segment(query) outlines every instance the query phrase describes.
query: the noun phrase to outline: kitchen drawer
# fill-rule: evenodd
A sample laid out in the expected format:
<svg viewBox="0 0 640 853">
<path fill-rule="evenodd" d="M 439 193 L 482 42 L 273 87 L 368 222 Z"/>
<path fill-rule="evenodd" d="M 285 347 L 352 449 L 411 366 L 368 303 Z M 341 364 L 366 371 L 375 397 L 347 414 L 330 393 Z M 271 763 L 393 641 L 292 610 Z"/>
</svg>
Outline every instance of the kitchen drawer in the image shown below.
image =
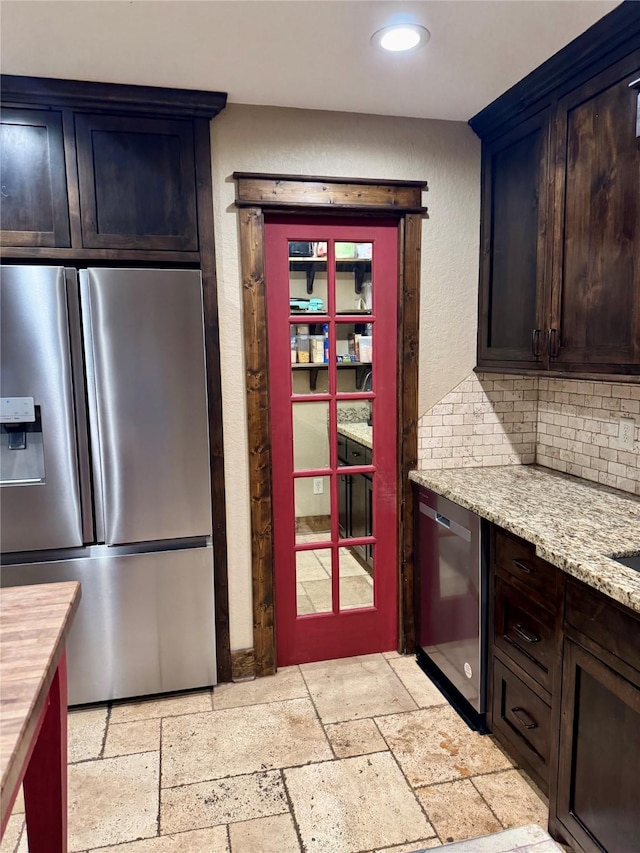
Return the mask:
<svg viewBox="0 0 640 853">
<path fill-rule="evenodd" d="M 526 684 L 496 656 L 494 662 L 492 707 L 493 731 L 500 741 L 506 741 L 505 746 L 508 752 L 528 770 L 545 792 L 548 790 L 549 770 L 551 707 Z"/>
<path fill-rule="evenodd" d="M 513 660 L 547 690 L 551 692 L 556 652 L 556 619 L 554 615 L 537 604 L 524 594 L 501 578 L 495 577 L 494 644 Z"/>
<path fill-rule="evenodd" d="M 640 618 L 631 611 L 609 599 L 597 591 L 576 580 L 568 579 L 566 590 L 566 599 L 565 622 L 591 639 L 635 669 L 640 671 Z"/>
<path fill-rule="evenodd" d="M 558 569 L 540 558 L 535 553 L 535 548 L 532 544 L 512 536 L 498 529 L 495 538 L 495 562 L 497 566 L 536 593 L 547 603 L 555 605 L 557 585 Z"/>
<path fill-rule="evenodd" d="M 351 439 L 347 439 L 347 460 L 349 465 L 370 465 L 372 458 L 372 451 L 363 445 Z"/>
</svg>

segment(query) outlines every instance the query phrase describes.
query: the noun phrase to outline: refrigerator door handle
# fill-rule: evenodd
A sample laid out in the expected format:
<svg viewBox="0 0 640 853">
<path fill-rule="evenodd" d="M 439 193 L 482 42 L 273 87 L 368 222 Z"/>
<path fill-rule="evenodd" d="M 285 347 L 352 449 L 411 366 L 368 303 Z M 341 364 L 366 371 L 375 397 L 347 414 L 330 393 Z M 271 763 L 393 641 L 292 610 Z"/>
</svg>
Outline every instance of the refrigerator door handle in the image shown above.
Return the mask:
<svg viewBox="0 0 640 853">
<path fill-rule="evenodd" d="M 100 451 L 100 436 L 96 388 L 95 365 L 91 318 L 91 305 L 88 272 L 84 270 L 79 271 L 82 320 L 82 330 L 84 341 L 84 347 L 89 417 L 89 434 L 91 441 L 91 467 L 93 476 L 96 542 L 105 543 L 104 500 L 102 462 Z"/>
<path fill-rule="evenodd" d="M 83 542 L 88 545 L 94 541 L 94 533 L 91 492 L 91 480 L 87 412 L 85 398 L 83 353 L 78 285 L 78 275 L 76 270 L 68 268 L 65 272 L 69 326 L 73 389 L 74 397 L 80 490 Z"/>
</svg>

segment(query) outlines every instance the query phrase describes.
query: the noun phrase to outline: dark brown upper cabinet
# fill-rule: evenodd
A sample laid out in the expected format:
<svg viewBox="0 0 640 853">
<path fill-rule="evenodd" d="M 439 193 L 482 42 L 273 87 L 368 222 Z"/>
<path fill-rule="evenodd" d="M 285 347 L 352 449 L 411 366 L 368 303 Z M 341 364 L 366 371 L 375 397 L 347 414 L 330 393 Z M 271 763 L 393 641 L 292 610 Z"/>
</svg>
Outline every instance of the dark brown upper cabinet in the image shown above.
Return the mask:
<svg viewBox="0 0 640 853">
<path fill-rule="evenodd" d="M 75 121 L 83 249 L 100 248 L 166 251 L 198 251 L 194 146 L 192 124 L 186 121 L 127 116 L 76 114 Z"/>
<path fill-rule="evenodd" d="M 2 112 L 0 127 L 0 225 L 2 244 L 23 247 L 69 247 L 70 235 L 62 122 L 59 111 L 7 109 Z"/>
<path fill-rule="evenodd" d="M 532 118 L 485 148 L 482 191 L 481 275 L 484 286 L 481 293 L 479 333 L 479 358 L 482 363 L 496 361 L 502 364 L 527 365 L 532 368 L 543 364 L 544 343 L 542 336 L 544 320 L 545 270 L 544 255 L 547 230 L 548 114 L 545 112 Z"/>
<path fill-rule="evenodd" d="M 469 122 L 483 140 L 482 163 L 481 257 L 479 298 L 478 369 L 519 372 L 548 370 L 557 375 L 634 378 L 640 375 L 640 138 L 637 134 L 638 92 L 632 85 L 640 76 L 640 3 L 624 3 Z"/>
<path fill-rule="evenodd" d="M 210 120 L 224 108 L 226 95 L 216 92 L 0 75 L 2 113 L 0 126 L 2 183 L 2 253 L 4 258 L 46 260 L 199 263 L 212 236 L 208 198 L 211 183 Z"/>
<path fill-rule="evenodd" d="M 555 365 L 571 369 L 595 368 L 614 373 L 628 365 L 640 365 L 640 141 L 636 136 L 637 93 L 628 85 L 639 76 L 640 54 L 638 50 L 635 56 L 614 66 L 559 101 L 556 126 L 555 224 L 553 242 L 553 294 L 550 328 L 559 330 L 553 353 Z"/>
</svg>

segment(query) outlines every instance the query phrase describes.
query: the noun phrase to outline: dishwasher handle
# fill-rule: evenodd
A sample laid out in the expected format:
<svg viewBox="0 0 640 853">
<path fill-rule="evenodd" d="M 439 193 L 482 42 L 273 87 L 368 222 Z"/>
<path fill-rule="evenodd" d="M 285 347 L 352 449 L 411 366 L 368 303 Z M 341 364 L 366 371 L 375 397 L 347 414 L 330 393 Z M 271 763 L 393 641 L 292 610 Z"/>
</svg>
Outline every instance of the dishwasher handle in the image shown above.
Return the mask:
<svg viewBox="0 0 640 853">
<path fill-rule="evenodd" d="M 471 542 L 472 534 L 470 530 L 458 523 L 437 512 L 426 504 L 419 502 L 419 509 L 420 512 L 430 518 L 438 524 L 453 533 L 467 542 Z"/>
</svg>

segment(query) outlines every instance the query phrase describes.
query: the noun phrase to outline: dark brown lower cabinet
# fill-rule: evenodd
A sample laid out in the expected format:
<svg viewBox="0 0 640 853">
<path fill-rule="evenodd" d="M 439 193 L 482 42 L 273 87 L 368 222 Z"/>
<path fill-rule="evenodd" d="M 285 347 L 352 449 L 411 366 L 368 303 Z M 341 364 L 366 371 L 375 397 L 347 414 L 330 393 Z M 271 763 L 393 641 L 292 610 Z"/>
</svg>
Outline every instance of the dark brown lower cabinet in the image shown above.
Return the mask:
<svg viewBox="0 0 640 853">
<path fill-rule="evenodd" d="M 492 562 L 490 578 L 492 625 L 490 669 L 492 673 L 488 714 L 490 728 L 505 749 L 518 764 L 528 772 L 545 794 L 550 789 L 552 749 L 552 728 L 557 698 L 554 689 L 557 678 L 561 644 L 561 624 L 562 590 L 559 583 L 559 569 L 536 556 L 534 545 L 494 527 L 491 546 Z"/>
<path fill-rule="evenodd" d="M 640 848 L 640 677 L 630 680 L 567 637 L 564 648 L 564 678 L 559 763 L 557 818 L 587 853 L 637 853 Z"/>
<path fill-rule="evenodd" d="M 549 794 L 549 831 L 577 853 L 640 853 L 640 615 L 538 558 L 532 544 L 494 527 L 490 578 L 492 623 L 488 720 L 490 729 L 508 754 Z"/>
<path fill-rule="evenodd" d="M 370 532 L 367 528 L 368 523 L 367 502 L 367 481 L 364 474 L 356 474 L 350 476 L 351 482 L 351 520 L 350 537 L 356 538 L 368 536 Z M 352 548 L 362 559 L 366 559 L 366 545 L 356 545 Z"/>
<path fill-rule="evenodd" d="M 492 723 L 494 733 L 520 765 L 524 767 L 544 792 L 548 791 L 549 772 L 551 711 L 549 695 L 535 688 L 524 672 L 520 671 L 518 675 L 498 657 L 495 657 L 493 672 Z"/>
<path fill-rule="evenodd" d="M 355 441 L 338 433 L 338 460 L 343 469 L 338 479 L 339 525 L 341 537 L 346 539 L 363 537 L 372 535 L 372 482 L 370 474 L 348 474 L 348 466 L 356 464 L 360 465 L 371 464 L 371 450 Z M 373 566 L 373 545 L 352 545 L 352 551 L 370 566 Z"/>
</svg>

